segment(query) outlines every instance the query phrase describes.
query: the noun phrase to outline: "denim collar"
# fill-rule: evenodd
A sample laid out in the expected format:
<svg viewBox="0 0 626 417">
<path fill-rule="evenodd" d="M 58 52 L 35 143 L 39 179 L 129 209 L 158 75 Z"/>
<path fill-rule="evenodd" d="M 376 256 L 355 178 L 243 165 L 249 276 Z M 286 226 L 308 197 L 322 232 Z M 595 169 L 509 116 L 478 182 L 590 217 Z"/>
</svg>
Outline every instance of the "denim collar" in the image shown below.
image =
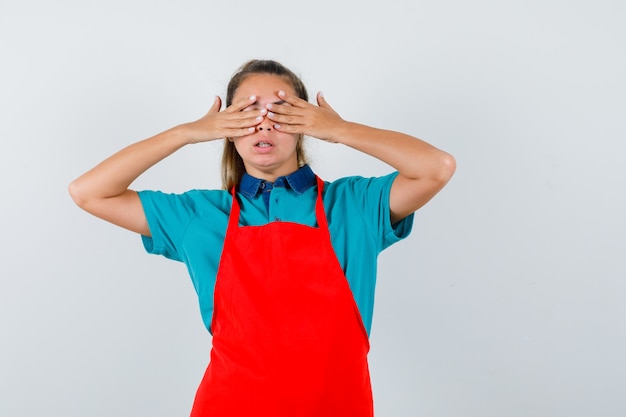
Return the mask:
<svg viewBox="0 0 626 417">
<path fill-rule="evenodd" d="M 257 178 L 245 173 L 243 175 L 237 191 L 250 198 L 256 197 L 263 189 L 277 187 L 289 187 L 298 194 L 301 194 L 311 187 L 316 184 L 316 176 L 308 165 L 304 165 L 296 171 L 286 176 L 278 177 L 274 183 Z"/>
</svg>

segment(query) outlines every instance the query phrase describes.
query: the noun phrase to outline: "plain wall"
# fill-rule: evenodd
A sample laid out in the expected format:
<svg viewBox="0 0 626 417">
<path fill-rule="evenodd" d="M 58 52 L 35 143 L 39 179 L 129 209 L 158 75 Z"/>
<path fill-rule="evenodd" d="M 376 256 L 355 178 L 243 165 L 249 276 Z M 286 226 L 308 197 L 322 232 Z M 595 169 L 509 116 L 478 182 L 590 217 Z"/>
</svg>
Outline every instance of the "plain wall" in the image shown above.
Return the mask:
<svg viewBox="0 0 626 417">
<path fill-rule="evenodd" d="M 239 65 L 250 58 L 277 58 L 302 76 L 312 95 L 320 89 L 344 119 L 416 135 L 455 155 L 459 169 L 450 184 L 416 215 L 412 236 L 381 254 L 370 357 L 377 416 L 482 417 L 626 416 L 626 340 L 625 187 L 626 123 L 626 5 L 617 1 L 415 1 L 215 2 L 192 0 L 153 2 L 144 0 L 0 2 L 0 184 L 2 188 L 0 287 L 0 417 L 186 416 L 209 357 L 210 337 L 202 325 L 193 288 L 183 265 L 144 253 L 139 237 L 89 216 L 72 203 L 66 189 L 71 180 L 122 147 L 204 114 Z M 132 186 L 173 192 L 219 186 L 219 143 L 187 147 L 149 171 Z M 308 139 L 313 168 L 327 181 L 346 175 L 380 176 L 392 170 L 385 164 L 349 149 Z"/>
</svg>

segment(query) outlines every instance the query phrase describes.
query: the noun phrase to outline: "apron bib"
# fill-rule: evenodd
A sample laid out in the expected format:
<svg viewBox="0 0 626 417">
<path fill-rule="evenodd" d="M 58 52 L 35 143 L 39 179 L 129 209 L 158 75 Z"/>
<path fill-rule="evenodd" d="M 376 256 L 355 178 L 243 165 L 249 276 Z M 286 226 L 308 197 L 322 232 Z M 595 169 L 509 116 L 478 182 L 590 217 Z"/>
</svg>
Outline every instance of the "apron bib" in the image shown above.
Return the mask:
<svg viewBox="0 0 626 417">
<path fill-rule="evenodd" d="M 232 206 L 214 292 L 214 311 L 212 321 L 213 343 L 210 362 L 196 395 L 190 417 L 373 417 L 373 405 L 367 357 L 369 349 L 368 338 L 350 288 L 332 247 L 322 200 L 323 182 L 317 177 L 318 193 L 316 201 L 317 228 L 289 222 L 274 222 L 261 226 L 239 226 L 240 207 L 234 189 Z"/>
</svg>

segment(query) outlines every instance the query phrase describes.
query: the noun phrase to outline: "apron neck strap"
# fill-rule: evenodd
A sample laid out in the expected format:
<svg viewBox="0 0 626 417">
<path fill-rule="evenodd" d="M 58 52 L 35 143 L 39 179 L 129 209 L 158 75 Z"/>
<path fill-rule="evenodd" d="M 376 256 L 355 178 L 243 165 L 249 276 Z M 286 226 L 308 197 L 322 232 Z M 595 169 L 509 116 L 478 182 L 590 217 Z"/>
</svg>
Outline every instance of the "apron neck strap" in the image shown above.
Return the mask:
<svg viewBox="0 0 626 417">
<path fill-rule="evenodd" d="M 328 230 L 328 226 L 326 217 L 323 203 L 322 194 L 324 187 L 324 182 L 321 178 L 316 175 L 318 193 L 316 201 L 316 218 L 318 225 L 320 229 Z"/>
</svg>

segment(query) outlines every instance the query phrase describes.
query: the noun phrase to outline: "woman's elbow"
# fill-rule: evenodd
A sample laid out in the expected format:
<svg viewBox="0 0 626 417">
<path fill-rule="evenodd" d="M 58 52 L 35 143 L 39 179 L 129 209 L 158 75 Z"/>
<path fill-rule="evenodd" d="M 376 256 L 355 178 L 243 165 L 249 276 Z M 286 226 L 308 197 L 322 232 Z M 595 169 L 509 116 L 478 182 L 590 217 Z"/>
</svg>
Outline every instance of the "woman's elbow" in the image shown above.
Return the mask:
<svg viewBox="0 0 626 417">
<path fill-rule="evenodd" d="M 81 185 L 80 178 L 71 182 L 68 187 L 68 191 L 72 199 L 77 206 L 84 209 L 87 204 L 88 200 L 85 190 L 85 187 Z"/>
<path fill-rule="evenodd" d="M 443 152 L 439 159 L 437 171 L 435 177 L 436 181 L 444 185 L 451 179 L 454 174 L 456 170 L 456 161 L 454 157 L 447 153 Z"/>
</svg>

